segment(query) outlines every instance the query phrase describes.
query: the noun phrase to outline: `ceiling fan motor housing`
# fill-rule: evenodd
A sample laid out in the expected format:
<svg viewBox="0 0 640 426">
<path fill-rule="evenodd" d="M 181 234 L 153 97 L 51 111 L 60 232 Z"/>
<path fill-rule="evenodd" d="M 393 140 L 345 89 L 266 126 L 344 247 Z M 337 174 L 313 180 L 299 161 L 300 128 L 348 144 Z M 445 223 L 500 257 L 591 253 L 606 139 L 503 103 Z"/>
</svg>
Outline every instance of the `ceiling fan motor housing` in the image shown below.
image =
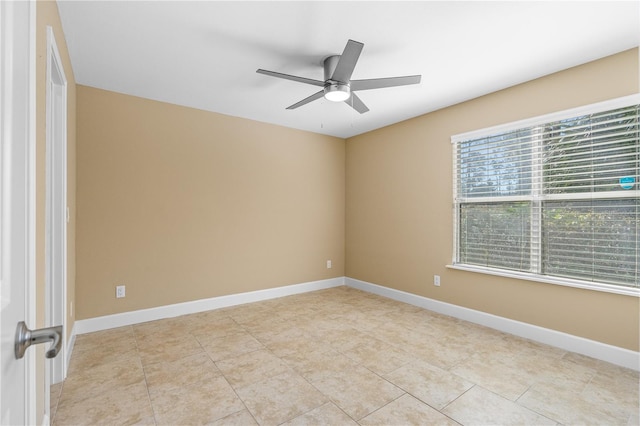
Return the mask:
<svg viewBox="0 0 640 426">
<path fill-rule="evenodd" d="M 324 59 L 323 63 L 324 71 L 324 78 L 325 82 L 330 80 L 340 59 L 341 55 L 333 55 Z M 345 83 L 347 82 L 342 82 Z"/>
</svg>

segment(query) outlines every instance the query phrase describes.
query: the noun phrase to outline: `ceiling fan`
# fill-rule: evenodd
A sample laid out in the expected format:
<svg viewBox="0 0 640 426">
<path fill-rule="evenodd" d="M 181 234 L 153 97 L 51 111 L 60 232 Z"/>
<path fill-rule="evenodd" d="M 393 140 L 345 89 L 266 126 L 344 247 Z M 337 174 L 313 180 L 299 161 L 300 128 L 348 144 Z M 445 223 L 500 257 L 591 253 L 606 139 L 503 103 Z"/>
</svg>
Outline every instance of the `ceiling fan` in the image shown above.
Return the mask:
<svg viewBox="0 0 640 426">
<path fill-rule="evenodd" d="M 358 91 L 417 84 L 421 82 L 421 75 L 417 75 L 359 80 L 351 80 L 351 77 L 363 48 L 365 44 L 349 39 L 342 54 L 330 56 L 323 60 L 324 74 L 324 81 L 306 78 L 262 69 L 258 69 L 256 72 L 262 74 L 312 85 L 322 87 L 323 89 L 285 109 L 295 109 L 323 97 L 330 101 L 337 102 L 345 102 L 361 114 L 370 110 L 354 92 Z"/>
</svg>

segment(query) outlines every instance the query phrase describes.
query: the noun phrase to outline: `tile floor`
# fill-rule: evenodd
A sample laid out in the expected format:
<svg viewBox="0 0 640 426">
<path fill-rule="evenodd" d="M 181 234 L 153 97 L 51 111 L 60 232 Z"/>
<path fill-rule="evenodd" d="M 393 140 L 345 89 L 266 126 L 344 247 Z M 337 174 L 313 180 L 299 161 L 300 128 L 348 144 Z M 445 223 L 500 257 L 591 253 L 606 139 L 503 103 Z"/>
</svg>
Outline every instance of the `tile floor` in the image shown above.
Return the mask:
<svg viewBox="0 0 640 426">
<path fill-rule="evenodd" d="M 77 336 L 67 380 L 51 388 L 51 412 L 54 425 L 111 424 L 184 425 L 199 424 L 226 425 L 370 425 L 493 424 L 635 425 L 639 423 L 639 373 L 633 371 L 346 287 L 336 288 Z"/>
</svg>

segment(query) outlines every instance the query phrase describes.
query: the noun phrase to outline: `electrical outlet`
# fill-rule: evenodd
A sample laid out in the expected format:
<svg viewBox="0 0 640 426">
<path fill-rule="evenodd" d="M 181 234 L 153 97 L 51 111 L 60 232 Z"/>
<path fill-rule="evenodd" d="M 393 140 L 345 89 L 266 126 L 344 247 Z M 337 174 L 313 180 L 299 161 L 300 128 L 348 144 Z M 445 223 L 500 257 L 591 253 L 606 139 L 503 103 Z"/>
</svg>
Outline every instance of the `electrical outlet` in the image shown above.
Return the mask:
<svg viewBox="0 0 640 426">
<path fill-rule="evenodd" d="M 73 301 L 70 301 L 70 306 L 69 311 L 70 309 L 69 316 L 73 318 Z"/>
<path fill-rule="evenodd" d="M 121 286 L 116 286 L 116 298 L 124 298 L 125 296 L 125 286 L 123 285 L 119 285 Z"/>
<path fill-rule="evenodd" d="M 332 262 L 331 260 L 327 260 L 326 265 L 327 269 L 331 269 L 332 267 Z"/>
<path fill-rule="evenodd" d="M 440 276 L 438 275 L 434 275 L 434 285 L 436 286 L 440 286 Z"/>
</svg>

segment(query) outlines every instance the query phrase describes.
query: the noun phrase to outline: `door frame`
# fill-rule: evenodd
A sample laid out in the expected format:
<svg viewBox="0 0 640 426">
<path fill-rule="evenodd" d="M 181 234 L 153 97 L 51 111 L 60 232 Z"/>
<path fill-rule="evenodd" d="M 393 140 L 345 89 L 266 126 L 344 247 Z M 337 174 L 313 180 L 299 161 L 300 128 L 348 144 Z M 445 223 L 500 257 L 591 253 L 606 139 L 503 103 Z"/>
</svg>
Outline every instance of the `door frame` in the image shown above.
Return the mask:
<svg viewBox="0 0 640 426">
<path fill-rule="evenodd" d="M 18 224 L 20 228 L 21 241 L 14 241 L 3 222 L 2 227 L 2 262 L 13 264 L 10 258 L 9 248 L 16 244 L 25 248 L 24 252 L 20 253 L 18 263 L 24 267 L 24 301 L 12 301 L 12 303 L 24 303 L 24 321 L 32 327 L 36 327 L 36 6 L 35 0 L 19 2 L 10 2 L 0 1 L 0 51 L 0 75 L 3 94 L 0 103 L 0 113 L 3 125 L 0 134 L 0 146 L 5 154 L 10 153 L 15 162 L 1 155 L 2 167 L 2 186 L 1 190 L 3 215 L 7 214 L 23 219 Z M 24 418 L 26 424 L 35 424 L 37 420 L 36 351 L 26 351 L 25 358 Z M 19 59 L 24 67 L 19 68 L 20 77 L 15 75 L 18 64 L 14 63 L 15 57 L 26 54 L 26 58 Z M 26 78 L 22 78 L 25 67 L 27 69 Z M 17 201 L 11 193 L 20 195 Z"/>
<path fill-rule="evenodd" d="M 67 226 L 68 218 L 67 195 L 67 81 L 52 26 L 47 26 L 46 108 L 46 174 L 45 265 L 45 305 L 47 326 L 63 325 L 61 350 L 57 357 L 46 364 L 48 369 L 45 380 L 45 388 L 54 383 L 58 383 L 66 378 L 67 340 L 66 314 L 67 310 Z"/>
</svg>

